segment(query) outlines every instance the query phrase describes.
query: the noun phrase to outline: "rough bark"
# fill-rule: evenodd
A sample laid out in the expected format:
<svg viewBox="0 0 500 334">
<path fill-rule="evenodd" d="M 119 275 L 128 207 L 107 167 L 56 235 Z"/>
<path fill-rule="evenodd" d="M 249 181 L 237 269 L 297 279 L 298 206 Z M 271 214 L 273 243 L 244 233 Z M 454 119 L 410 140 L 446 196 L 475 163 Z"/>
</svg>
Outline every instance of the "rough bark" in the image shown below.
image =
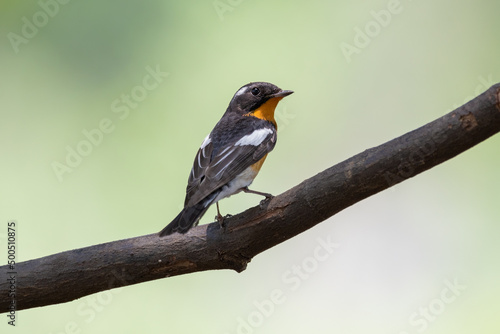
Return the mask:
<svg viewBox="0 0 500 334">
<path fill-rule="evenodd" d="M 312 227 L 351 205 L 450 159 L 500 131 L 500 84 L 496 84 L 484 93 L 461 107 L 436 120 L 377 147 L 369 149 L 310 178 L 260 206 L 249 209 L 242 213 L 227 219 L 224 231 L 215 223 L 200 226 L 183 235 L 176 234 L 160 239 L 157 233 L 68 251 L 16 264 L 16 298 L 18 310 L 66 302 L 100 291 L 172 276 L 213 269 L 232 269 L 241 273 L 254 256 Z M 7 312 L 11 301 L 7 292 L 11 284 L 3 278 L 0 282 L 0 312 Z M 1 266 L 2 277 L 8 277 L 9 267 Z"/>
</svg>

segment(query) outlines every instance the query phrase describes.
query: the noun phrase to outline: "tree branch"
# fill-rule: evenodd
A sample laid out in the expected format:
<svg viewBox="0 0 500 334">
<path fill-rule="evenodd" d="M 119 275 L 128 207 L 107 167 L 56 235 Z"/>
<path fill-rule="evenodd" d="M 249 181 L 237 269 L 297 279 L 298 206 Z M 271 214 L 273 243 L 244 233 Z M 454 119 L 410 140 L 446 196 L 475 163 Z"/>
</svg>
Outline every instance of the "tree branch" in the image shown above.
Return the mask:
<svg viewBox="0 0 500 334">
<path fill-rule="evenodd" d="M 312 227 L 351 205 L 452 158 L 500 131 L 500 84 L 496 84 L 484 93 L 463 106 L 426 125 L 377 147 L 369 149 L 310 178 L 259 207 L 254 207 L 226 220 L 225 230 L 221 230 L 218 223 L 199 226 L 184 235 L 176 234 L 163 238 L 155 234 L 121 240 L 60 253 L 16 264 L 16 298 L 18 310 L 66 302 L 100 291 L 172 276 L 213 269 L 231 269 L 241 272 L 254 256 Z M 11 301 L 7 294 L 11 284 L 3 278 L 0 281 L 0 312 L 7 312 Z M 1 266 L 2 278 L 7 276 L 8 266 Z"/>
</svg>

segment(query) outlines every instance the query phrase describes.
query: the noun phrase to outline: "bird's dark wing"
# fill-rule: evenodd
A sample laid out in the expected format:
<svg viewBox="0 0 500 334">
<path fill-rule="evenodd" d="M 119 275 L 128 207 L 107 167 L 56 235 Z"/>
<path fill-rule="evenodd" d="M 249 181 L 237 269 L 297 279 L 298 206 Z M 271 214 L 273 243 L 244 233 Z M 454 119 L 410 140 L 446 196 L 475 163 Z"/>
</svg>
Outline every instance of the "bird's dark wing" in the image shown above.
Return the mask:
<svg viewBox="0 0 500 334">
<path fill-rule="evenodd" d="M 228 136 L 220 138 L 216 138 L 212 135 L 214 131 L 207 137 L 198 151 L 189 177 L 186 194 L 185 206 L 189 207 L 198 203 L 206 197 L 233 179 L 247 168 L 256 163 L 264 157 L 274 148 L 277 139 L 276 130 L 273 125 L 268 122 L 254 122 L 256 126 L 248 127 L 249 126 L 242 127 L 243 131 L 232 131 L 235 135 Z"/>
</svg>

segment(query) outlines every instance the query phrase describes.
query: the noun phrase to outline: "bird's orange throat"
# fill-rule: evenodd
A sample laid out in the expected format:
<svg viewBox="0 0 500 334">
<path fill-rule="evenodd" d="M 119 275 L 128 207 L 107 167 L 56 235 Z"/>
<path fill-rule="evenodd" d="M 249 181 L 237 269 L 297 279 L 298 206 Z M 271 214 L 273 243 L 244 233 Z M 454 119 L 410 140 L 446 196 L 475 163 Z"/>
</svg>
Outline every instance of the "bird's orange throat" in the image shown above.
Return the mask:
<svg viewBox="0 0 500 334">
<path fill-rule="evenodd" d="M 275 110 L 278 103 L 283 97 L 275 97 L 270 99 L 263 104 L 254 111 L 246 114 L 243 116 L 252 116 L 256 117 L 260 119 L 266 120 L 272 123 L 275 127 L 277 130 L 277 124 L 274 117 Z"/>
</svg>

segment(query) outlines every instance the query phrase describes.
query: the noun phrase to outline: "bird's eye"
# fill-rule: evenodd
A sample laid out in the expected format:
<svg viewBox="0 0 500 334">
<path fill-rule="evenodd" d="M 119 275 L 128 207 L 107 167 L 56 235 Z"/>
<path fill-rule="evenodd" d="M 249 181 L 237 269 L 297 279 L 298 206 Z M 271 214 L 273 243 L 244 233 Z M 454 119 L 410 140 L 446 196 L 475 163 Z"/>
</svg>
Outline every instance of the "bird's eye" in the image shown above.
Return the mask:
<svg viewBox="0 0 500 334">
<path fill-rule="evenodd" d="M 259 88 L 255 87 L 253 89 L 252 87 L 251 93 L 255 96 L 257 96 L 260 92 Z"/>
</svg>

